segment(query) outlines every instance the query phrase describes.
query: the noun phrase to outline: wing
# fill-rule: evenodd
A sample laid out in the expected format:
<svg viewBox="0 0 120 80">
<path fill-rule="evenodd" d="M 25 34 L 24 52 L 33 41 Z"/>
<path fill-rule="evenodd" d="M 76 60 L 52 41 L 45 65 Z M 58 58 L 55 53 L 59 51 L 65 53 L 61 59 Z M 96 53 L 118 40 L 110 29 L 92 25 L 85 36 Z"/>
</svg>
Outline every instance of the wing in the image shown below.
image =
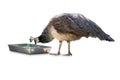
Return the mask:
<svg viewBox="0 0 120 80">
<path fill-rule="evenodd" d="M 88 19 L 82 15 L 80 14 L 64 14 L 64 15 L 57 17 L 53 18 L 50 22 L 51 25 L 55 27 L 54 28 L 58 31 L 56 32 L 63 33 L 68 33 L 77 35 L 83 37 L 81 36 L 87 37 L 91 36 L 93 37 L 97 37 L 102 40 L 104 40 L 108 38 L 110 36 L 108 35 L 95 23 L 89 19 Z"/>
<path fill-rule="evenodd" d="M 102 29 L 95 23 L 89 19 L 80 14 L 72 14 L 74 15 L 69 15 L 69 17 L 74 24 L 74 25 L 78 25 L 76 26 L 70 26 L 73 28 L 75 28 L 73 29 L 80 31 L 78 30 L 85 32 L 85 33 L 90 35 L 90 33 L 92 37 L 93 35 L 95 38 L 96 33 L 103 33 Z"/>
<path fill-rule="evenodd" d="M 87 36 L 88 38 L 88 36 L 97 37 L 101 40 L 115 41 L 107 34 L 94 22 L 89 19 L 88 19 L 82 15 L 81 14 L 77 14 L 75 17 L 74 15 L 70 16 L 71 18 L 74 22 L 74 23 L 78 25 L 79 26 L 75 27 L 74 28 L 85 32 Z"/>
<path fill-rule="evenodd" d="M 73 20 L 72 19 L 68 14 L 66 15 L 67 14 L 57 17 L 52 18 L 52 19 L 49 24 L 50 26 L 54 26 L 54 27 L 57 31 L 59 33 L 63 33 L 61 34 L 68 33 L 77 35 L 81 36 L 79 35 L 83 36 L 81 35 L 85 34 L 85 31 L 81 29 L 80 28 L 78 24 L 75 24 L 77 23 Z"/>
</svg>

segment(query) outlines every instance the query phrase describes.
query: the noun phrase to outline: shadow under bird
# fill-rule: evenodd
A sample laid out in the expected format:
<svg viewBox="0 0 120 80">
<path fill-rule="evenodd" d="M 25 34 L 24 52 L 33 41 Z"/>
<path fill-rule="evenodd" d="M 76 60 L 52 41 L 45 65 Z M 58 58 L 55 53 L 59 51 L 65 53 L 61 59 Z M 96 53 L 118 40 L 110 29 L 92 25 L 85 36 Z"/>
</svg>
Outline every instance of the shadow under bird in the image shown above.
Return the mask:
<svg viewBox="0 0 120 80">
<path fill-rule="evenodd" d="M 63 41 L 67 41 L 68 45 L 68 54 L 66 54 L 70 56 L 72 55 L 70 51 L 70 41 L 72 41 L 80 39 L 82 37 L 87 37 L 85 38 L 92 37 L 99 38 L 100 40 L 113 41 L 115 40 L 111 38 L 110 35 L 106 34 L 96 23 L 87 18 L 81 14 L 75 13 L 62 13 L 64 14 L 57 15 L 52 18 L 49 22 L 45 29 L 43 31 L 41 35 L 35 38 L 30 39 L 31 43 L 34 39 L 35 44 L 39 43 L 39 42 L 43 43 L 47 43 L 51 41 L 55 38 L 59 40 L 59 45 L 58 54 L 56 55 L 60 55 L 60 51 L 61 47 Z"/>
</svg>

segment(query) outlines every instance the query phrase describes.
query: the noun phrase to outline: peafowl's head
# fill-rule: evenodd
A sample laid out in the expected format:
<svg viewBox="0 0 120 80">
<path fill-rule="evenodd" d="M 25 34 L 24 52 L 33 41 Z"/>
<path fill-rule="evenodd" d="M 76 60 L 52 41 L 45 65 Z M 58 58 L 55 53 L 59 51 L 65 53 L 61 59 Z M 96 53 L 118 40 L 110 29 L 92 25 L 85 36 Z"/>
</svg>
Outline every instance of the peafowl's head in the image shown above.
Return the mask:
<svg viewBox="0 0 120 80">
<path fill-rule="evenodd" d="M 41 35 L 35 38 L 32 37 L 30 40 L 31 43 L 34 39 L 35 44 L 40 43 L 40 42 L 43 43 L 47 43 L 53 40 L 54 39 L 51 34 L 50 31 L 51 30 L 47 27 L 48 28 L 45 28 Z"/>
<path fill-rule="evenodd" d="M 47 35 L 42 35 L 44 34 L 40 35 L 40 36 L 35 38 L 31 37 L 30 40 L 31 43 L 34 39 L 35 44 L 40 43 L 40 42 L 43 43 L 47 43 L 51 41 L 52 39 Z"/>
</svg>

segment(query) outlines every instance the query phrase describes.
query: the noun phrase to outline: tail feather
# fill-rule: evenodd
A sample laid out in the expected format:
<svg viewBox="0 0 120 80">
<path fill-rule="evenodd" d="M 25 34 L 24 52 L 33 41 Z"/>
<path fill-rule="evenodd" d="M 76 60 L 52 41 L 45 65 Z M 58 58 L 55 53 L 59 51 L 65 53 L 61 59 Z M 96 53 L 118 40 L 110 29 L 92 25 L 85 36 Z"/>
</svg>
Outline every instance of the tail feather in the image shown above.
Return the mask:
<svg viewBox="0 0 120 80">
<path fill-rule="evenodd" d="M 100 40 L 113 41 L 115 40 L 111 38 L 110 35 L 106 34 L 97 24 L 92 21 L 90 21 L 91 29 L 90 33 L 92 37 L 98 37 Z"/>
<path fill-rule="evenodd" d="M 116 40 L 112 39 L 108 34 L 108 37 L 104 40 L 114 42 Z"/>
</svg>

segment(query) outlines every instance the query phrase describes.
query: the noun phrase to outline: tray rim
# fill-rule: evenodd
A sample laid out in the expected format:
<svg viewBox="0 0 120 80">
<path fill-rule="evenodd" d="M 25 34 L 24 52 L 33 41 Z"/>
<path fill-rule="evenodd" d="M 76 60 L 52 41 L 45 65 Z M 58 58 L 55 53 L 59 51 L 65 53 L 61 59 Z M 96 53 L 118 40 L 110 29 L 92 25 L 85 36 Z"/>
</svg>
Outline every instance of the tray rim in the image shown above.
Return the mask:
<svg viewBox="0 0 120 80">
<path fill-rule="evenodd" d="M 18 44 L 8 44 L 8 46 L 13 46 L 18 47 L 20 47 L 16 45 L 20 45 L 25 44 L 26 45 L 31 43 L 20 43 Z M 37 46 L 45 48 L 53 48 L 50 46 L 38 45 Z M 34 45 L 36 44 L 32 44 L 30 45 Z M 21 46 L 21 48 L 22 48 L 22 47 Z"/>
</svg>

